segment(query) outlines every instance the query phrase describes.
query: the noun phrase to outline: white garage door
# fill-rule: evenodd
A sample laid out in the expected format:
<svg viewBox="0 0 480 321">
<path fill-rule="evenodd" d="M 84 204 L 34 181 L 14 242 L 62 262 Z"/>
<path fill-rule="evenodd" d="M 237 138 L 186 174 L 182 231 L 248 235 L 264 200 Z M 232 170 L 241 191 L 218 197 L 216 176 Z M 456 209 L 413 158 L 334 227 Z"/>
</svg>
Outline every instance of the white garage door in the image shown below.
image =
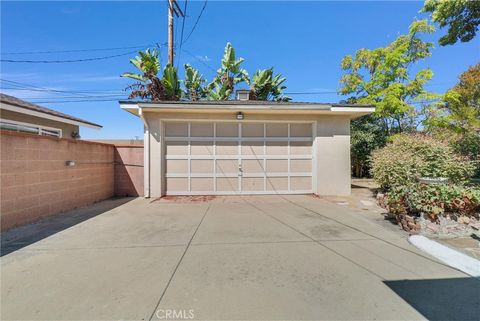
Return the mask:
<svg viewBox="0 0 480 321">
<path fill-rule="evenodd" d="M 264 194 L 312 193 L 312 123 L 253 123 L 243 122 L 239 123 L 185 122 L 167 122 L 165 126 L 165 157 L 166 195 Z"/>
</svg>

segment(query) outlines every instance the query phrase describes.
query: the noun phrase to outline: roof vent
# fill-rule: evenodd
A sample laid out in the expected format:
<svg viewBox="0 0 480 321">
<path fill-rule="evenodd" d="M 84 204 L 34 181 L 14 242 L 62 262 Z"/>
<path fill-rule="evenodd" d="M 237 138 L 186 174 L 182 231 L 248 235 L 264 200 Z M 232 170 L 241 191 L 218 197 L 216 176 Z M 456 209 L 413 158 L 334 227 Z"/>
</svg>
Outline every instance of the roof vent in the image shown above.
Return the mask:
<svg viewBox="0 0 480 321">
<path fill-rule="evenodd" d="M 247 101 L 245 100 L 250 100 L 250 90 L 248 89 L 241 89 L 236 91 L 236 100 Z"/>
</svg>

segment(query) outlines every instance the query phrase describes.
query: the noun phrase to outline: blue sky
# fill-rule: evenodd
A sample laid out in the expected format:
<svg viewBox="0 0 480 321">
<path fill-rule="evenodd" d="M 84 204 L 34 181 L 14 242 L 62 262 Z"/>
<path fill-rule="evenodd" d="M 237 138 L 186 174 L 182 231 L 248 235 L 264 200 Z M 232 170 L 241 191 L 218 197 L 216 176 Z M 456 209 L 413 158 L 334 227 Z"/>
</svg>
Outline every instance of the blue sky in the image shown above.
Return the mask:
<svg viewBox="0 0 480 321">
<path fill-rule="evenodd" d="M 231 41 L 238 54 L 246 59 L 244 66 L 252 75 L 256 69 L 271 67 L 286 76 L 287 92 L 320 92 L 314 95 L 292 95 L 296 101 L 336 102 L 343 98 L 335 94 L 342 74 L 339 64 L 344 55 L 353 53 L 360 48 L 374 48 L 386 45 L 400 33 L 405 33 L 413 19 L 426 17 L 418 12 L 424 3 L 411 1 L 395 2 L 387 1 L 353 2 L 339 1 L 329 2 L 319 1 L 297 2 L 278 1 L 258 2 L 210 0 L 192 36 L 176 54 L 181 66 L 187 62 L 198 68 L 209 80 L 217 67 L 226 42 Z M 166 0 L 140 2 L 111 1 L 103 2 L 88 1 L 80 2 L 1 1 L 1 45 L 2 59 L 25 60 L 74 60 L 125 54 L 135 49 L 124 49 L 62 53 L 8 54 L 14 52 L 48 51 L 129 47 L 165 43 L 167 36 Z M 78 91 L 83 91 L 83 96 L 94 96 L 98 99 L 113 100 L 128 84 L 129 80 L 118 78 L 122 72 L 132 70 L 128 60 L 134 53 L 114 58 L 87 62 L 45 64 L 1 63 L 1 79 L 61 91 L 74 91 L 75 93 L 24 90 L 25 86 L 2 82 L 2 91 L 33 102 L 104 125 L 101 131 L 85 128 L 81 130 L 83 138 L 134 138 L 143 134 L 143 127 L 139 119 L 121 110 L 116 101 L 97 101 L 65 103 L 59 101 L 83 100 Z M 441 93 L 456 83 L 458 75 L 480 59 L 480 36 L 472 41 L 445 47 L 436 46 L 431 57 L 419 64 L 417 68 L 430 67 L 434 72 L 434 77 L 427 89 Z M 192 28 L 204 4 L 203 0 L 188 2 L 184 33 L 186 37 Z M 439 30 L 427 39 L 436 42 L 445 31 Z M 176 22 L 178 41 L 182 21 Z M 162 47 L 162 63 L 166 62 L 166 49 Z M 180 0 L 181 8 L 185 3 Z"/>
</svg>

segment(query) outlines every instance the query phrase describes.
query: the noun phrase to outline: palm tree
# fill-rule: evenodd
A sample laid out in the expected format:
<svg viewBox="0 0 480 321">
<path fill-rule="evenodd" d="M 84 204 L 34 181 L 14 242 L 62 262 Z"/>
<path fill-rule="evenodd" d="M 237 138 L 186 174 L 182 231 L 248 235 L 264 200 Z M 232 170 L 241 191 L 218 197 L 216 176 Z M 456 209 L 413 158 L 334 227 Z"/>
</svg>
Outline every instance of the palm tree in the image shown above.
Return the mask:
<svg viewBox="0 0 480 321">
<path fill-rule="evenodd" d="M 232 95 L 235 85 L 242 82 L 250 83 L 248 72 L 240 67 L 244 60 L 244 58 L 236 59 L 235 51 L 231 43 L 227 43 L 221 63 L 221 67 L 217 70 L 217 74 L 211 83 L 207 87 L 208 91 L 207 98 L 211 100 L 228 100 Z"/>
<path fill-rule="evenodd" d="M 185 78 L 184 82 L 185 88 L 185 97 L 192 101 L 197 101 L 206 97 L 206 90 L 201 86 L 206 81 L 203 76 L 199 71 L 195 69 L 189 64 L 184 64 L 185 72 Z"/>
<path fill-rule="evenodd" d="M 253 100 L 261 100 L 284 101 L 290 101 L 291 98 L 283 95 L 283 90 L 287 88 L 281 84 L 287 79 L 280 74 L 273 76 L 273 68 L 268 68 L 270 69 L 258 70 L 256 71 L 251 81 L 250 98 Z"/>
<path fill-rule="evenodd" d="M 120 76 L 128 78 L 138 81 L 137 82 L 127 87 L 127 90 L 131 90 L 129 97 L 131 99 L 137 98 L 148 99 L 155 101 L 166 100 L 179 100 L 181 96 L 180 82 L 175 68 L 168 64 L 165 66 L 161 80 L 158 76 L 160 69 L 159 54 L 156 49 L 148 49 L 144 52 L 139 52 L 139 55 L 129 61 L 130 63 L 136 67 L 141 73 L 127 72 L 124 73 Z"/>
</svg>

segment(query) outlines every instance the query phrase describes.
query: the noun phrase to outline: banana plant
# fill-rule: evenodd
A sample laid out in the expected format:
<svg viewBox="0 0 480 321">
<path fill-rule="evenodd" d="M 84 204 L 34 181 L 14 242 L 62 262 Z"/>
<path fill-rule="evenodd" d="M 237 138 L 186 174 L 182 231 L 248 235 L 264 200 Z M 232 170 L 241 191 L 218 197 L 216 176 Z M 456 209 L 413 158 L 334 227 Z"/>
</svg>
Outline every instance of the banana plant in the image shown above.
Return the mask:
<svg viewBox="0 0 480 321">
<path fill-rule="evenodd" d="M 192 101 L 197 101 L 206 97 L 206 90 L 202 86 L 202 84 L 207 81 L 203 77 L 198 70 L 194 69 L 190 64 L 184 64 L 185 72 L 185 78 L 184 82 L 185 88 L 184 97 Z"/>
<path fill-rule="evenodd" d="M 131 72 L 126 72 L 121 75 L 121 77 L 129 78 L 135 80 L 136 82 L 128 86 L 125 90 L 130 90 L 129 98 L 132 99 L 136 98 L 149 99 L 154 101 L 169 100 L 179 100 L 181 95 L 180 84 L 175 68 L 168 64 L 163 71 L 161 80 L 158 75 L 161 68 L 159 58 L 159 52 L 155 49 L 148 49 L 143 52 L 140 51 L 138 56 L 130 60 L 130 63 L 136 67 L 139 73 Z"/>
<path fill-rule="evenodd" d="M 285 81 L 287 79 L 280 74 L 273 76 L 273 68 L 268 68 L 270 69 L 257 70 L 253 76 L 251 82 L 250 92 L 250 96 L 252 100 L 261 100 L 284 101 L 290 101 L 291 98 L 283 95 L 283 90 L 286 89 L 286 86 L 282 85 Z"/>
<path fill-rule="evenodd" d="M 244 62 L 244 58 L 236 59 L 235 50 L 231 44 L 232 43 L 227 43 L 221 63 L 221 67 L 217 71 L 217 73 L 213 80 L 207 87 L 208 91 L 207 98 L 213 100 L 226 100 L 230 99 L 236 85 L 242 82 L 250 83 L 248 73 L 245 69 L 241 68 L 241 64 Z"/>
</svg>

